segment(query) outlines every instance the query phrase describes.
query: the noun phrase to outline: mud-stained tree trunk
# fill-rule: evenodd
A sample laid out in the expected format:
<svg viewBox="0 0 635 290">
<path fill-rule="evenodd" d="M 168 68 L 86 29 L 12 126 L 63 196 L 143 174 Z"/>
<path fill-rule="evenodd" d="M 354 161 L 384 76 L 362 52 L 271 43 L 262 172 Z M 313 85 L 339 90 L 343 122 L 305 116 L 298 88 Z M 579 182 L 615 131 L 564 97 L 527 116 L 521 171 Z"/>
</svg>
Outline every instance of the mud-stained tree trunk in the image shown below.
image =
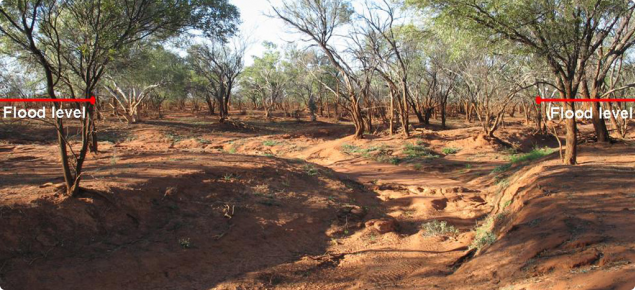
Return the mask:
<svg viewBox="0 0 635 290">
<path fill-rule="evenodd" d="M 602 143 L 609 142 L 610 138 L 609 133 L 604 120 L 600 116 L 600 103 L 594 102 L 589 104 L 592 111 L 592 121 L 597 139 L 597 141 Z M 598 89 L 597 84 L 593 84 L 590 91 L 588 84 L 588 80 L 585 79 L 581 84 L 581 94 L 583 98 L 588 99 L 597 99 L 598 95 Z"/>
<path fill-rule="evenodd" d="M 574 117 L 570 119 L 566 119 L 565 124 L 566 131 L 565 146 L 565 152 L 564 156 L 563 163 L 567 165 L 573 165 L 577 164 L 577 121 Z M 559 92 L 561 98 L 570 99 L 575 98 L 575 94 L 577 87 L 574 89 L 572 82 L 567 80 L 562 80 L 557 84 L 561 87 Z M 563 103 L 562 107 L 571 110 L 575 110 L 575 103 L 571 102 L 566 102 L 568 103 Z"/>
<path fill-rule="evenodd" d="M 390 107 L 389 122 L 390 120 L 389 131 L 391 136 L 393 135 L 395 131 L 394 124 L 395 111 L 394 110 L 394 91 L 391 89 L 389 89 L 390 95 Z"/>
<path fill-rule="evenodd" d="M 406 139 L 410 137 L 410 130 L 409 117 L 408 94 L 407 79 L 404 77 L 401 82 L 402 86 L 402 97 L 401 116 L 402 121 L 401 121 L 403 129 L 403 135 Z"/>
</svg>

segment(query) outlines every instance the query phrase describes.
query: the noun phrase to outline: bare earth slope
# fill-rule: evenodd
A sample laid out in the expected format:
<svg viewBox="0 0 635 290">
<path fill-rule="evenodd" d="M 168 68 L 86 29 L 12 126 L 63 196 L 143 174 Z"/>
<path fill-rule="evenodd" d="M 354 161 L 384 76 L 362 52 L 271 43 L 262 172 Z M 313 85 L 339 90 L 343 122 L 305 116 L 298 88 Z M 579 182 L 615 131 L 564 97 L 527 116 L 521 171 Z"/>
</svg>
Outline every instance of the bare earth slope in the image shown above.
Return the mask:
<svg viewBox="0 0 635 290">
<path fill-rule="evenodd" d="M 0 152 L 0 282 L 2 289 L 455 289 L 632 289 L 635 285 L 635 179 L 635 146 L 626 142 L 605 147 L 581 146 L 580 166 L 562 167 L 554 154 L 532 162 L 521 162 L 499 170 L 510 158 L 505 147 L 478 134 L 478 128 L 459 128 L 443 131 L 424 130 L 408 140 L 386 136 L 363 140 L 344 138 L 351 130 L 350 125 L 285 121 L 273 123 L 246 120 L 224 124 L 185 115 L 129 127 L 111 126 L 104 132 L 100 155 L 92 155 L 83 185 L 88 189 L 82 198 L 72 199 L 57 194 L 59 179 L 55 147 L 46 143 L 19 142 L 2 137 Z M 529 148 L 545 141 L 529 135 L 524 128 L 510 126 L 500 139 Z M 458 234 L 429 235 L 420 225 L 433 221 L 445 221 L 459 230 Z M 493 235 L 493 244 L 472 250 L 476 224 Z M 456 153 L 441 153 L 455 147 Z"/>
</svg>

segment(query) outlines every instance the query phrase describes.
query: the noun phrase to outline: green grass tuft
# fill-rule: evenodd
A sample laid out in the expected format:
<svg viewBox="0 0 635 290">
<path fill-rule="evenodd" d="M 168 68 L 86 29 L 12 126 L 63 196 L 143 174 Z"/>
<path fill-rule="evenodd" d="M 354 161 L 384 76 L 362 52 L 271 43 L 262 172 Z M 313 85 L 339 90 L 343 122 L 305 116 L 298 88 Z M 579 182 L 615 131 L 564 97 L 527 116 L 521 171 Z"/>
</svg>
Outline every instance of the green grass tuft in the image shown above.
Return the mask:
<svg viewBox="0 0 635 290">
<path fill-rule="evenodd" d="M 423 146 L 424 145 L 419 144 L 415 145 L 411 144 L 406 144 L 404 148 L 403 152 L 406 156 L 406 159 L 429 159 L 436 158 L 440 157 L 436 155 L 430 152 L 431 151 Z"/>
<path fill-rule="evenodd" d="M 507 163 L 509 164 L 504 164 L 496 167 L 496 168 L 491 172 L 495 174 L 497 173 L 501 173 L 506 171 L 510 169 L 512 165 L 511 163 Z"/>
<path fill-rule="evenodd" d="M 549 155 L 555 151 L 555 150 L 548 148 L 534 148 L 532 151 L 526 154 L 516 154 L 511 156 L 510 159 L 510 163 L 514 164 L 523 162 L 536 160 L 548 155 Z"/>
<path fill-rule="evenodd" d="M 280 141 L 272 140 L 266 140 L 261 143 L 265 146 L 271 147 L 274 146 L 281 144 L 281 142 Z"/>
<path fill-rule="evenodd" d="M 440 221 L 435 220 L 426 223 L 421 226 L 424 231 L 425 231 L 424 236 L 430 236 L 449 235 L 453 236 L 458 234 L 460 231 L 451 225 L 448 225 L 446 221 Z"/>
<path fill-rule="evenodd" d="M 447 147 L 442 149 L 442 153 L 446 155 L 450 155 L 458 153 L 461 149 L 459 148 Z"/>
<path fill-rule="evenodd" d="M 305 164 L 304 169 L 309 176 L 315 176 L 319 174 L 319 170 L 314 166 L 311 164 Z"/>
<path fill-rule="evenodd" d="M 552 154 L 556 150 L 549 148 L 534 148 L 531 152 L 524 154 L 514 154 L 509 157 L 509 163 L 501 165 L 495 168 L 492 172 L 494 174 L 501 173 L 506 171 L 510 169 L 514 164 L 533 161 L 541 158 L 548 155 Z"/>
</svg>

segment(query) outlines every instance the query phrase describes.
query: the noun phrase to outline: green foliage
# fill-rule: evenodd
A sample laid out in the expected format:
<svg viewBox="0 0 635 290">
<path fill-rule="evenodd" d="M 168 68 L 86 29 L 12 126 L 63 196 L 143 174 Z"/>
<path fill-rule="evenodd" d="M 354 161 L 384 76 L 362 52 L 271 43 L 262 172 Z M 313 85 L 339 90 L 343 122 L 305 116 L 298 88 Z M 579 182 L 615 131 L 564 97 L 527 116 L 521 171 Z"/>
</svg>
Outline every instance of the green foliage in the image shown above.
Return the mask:
<svg viewBox="0 0 635 290">
<path fill-rule="evenodd" d="M 282 144 L 281 143 L 280 141 L 272 140 L 266 140 L 261 143 L 265 146 L 266 146 L 270 147 L 278 145 Z"/>
<path fill-rule="evenodd" d="M 429 236 L 450 235 L 456 235 L 460 232 L 453 225 L 448 225 L 446 221 L 440 221 L 434 220 L 429 222 L 425 223 L 421 226 L 424 231 L 424 236 Z"/>
<path fill-rule="evenodd" d="M 361 153 L 362 149 L 360 147 L 353 145 L 347 144 L 343 144 L 341 147 L 342 152 L 343 152 L 350 155 L 357 153 Z"/>
<path fill-rule="evenodd" d="M 113 69 L 109 74 L 109 80 L 104 83 L 111 86 L 111 80 L 116 82 L 124 91 L 134 89 L 138 90 L 144 87 L 155 85 L 160 85 L 148 93 L 151 102 L 166 100 L 176 102 L 180 100 L 184 100 L 187 96 L 186 92 L 192 81 L 190 72 L 184 59 L 158 45 L 147 44 L 147 45 L 132 47 L 126 50 L 125 57 L 114 59 L 111 65 Z"/>
<path fill-rule="evenodd" d="M 526 154 L 516 155 L 512 155 L 510 158 L 510 163 L 514 164 L 524 162 L 531 161 L 542 158 L 543 157 L 551 154 L 556 151 L 555 150 L 548 148 L 544 148 L 540 149 L 535 147 L 532 151 Z"/>
<path fill-rule="evenodd" d="M 534 148 L 532 151 L 526 154 L 515 154 L 510 157 L 510 162 L 496 167 L 492 172 L 494 174 L 502 173 L 510 169 L 514 164 L 533 161 L 541 158 L 548 155 L 552 154 L 555 150 L 548 148 Z"/>
<path fill-rule="evenodd" d="M 198 142 L 202 144 L 210 144 L 211 142 L 210 140 L 203 138 L 200 137 L 196 139 L 197 141 Z"/>
<path fill-rule="evenodd" d="M 442 153 L 446 155 L 450 155 L 458 153 L 461 149 L 459 148 L 447 147 L 442 149 Z"/>
<path fill-rule="evenodd" d="M 264 42 L 263 45 L 266 49 L 262 56 L 255 57 L 251 66 L 246 67 L 240 78 L 240 86 L 243 94 L 248 96 L 253 104 L 258 103 L 268 108 L 274 105 L 282 97 L 282 93 L 285 86 L 289 79 L 285 74 L 281 54 L 277 49 L 276 45 L 270 42 Z"/>
<path fill-rule="evenodd" d="M 173 132 L 166 132 L 165 134 L 166 138 L 172 142 L 177 143 L 183 140 L 183 137 Z"/>
<path fill-rule="evenodd" d="M 304 169 L 306 173 L 310 176 L 315 176 L 319 174 L 319 170 L 313 165 L 308 163 L 304 165 Z"/>
<path fill-rule="evenodd" d="M 510 169 L 512 165 L 511 163 L 507 163 L 496 167 L 492 172 L 494 174 L 496 174 L 504 172 Z"/>
<path fill-rule="evenodd" d="M 495 233 L 493 233 L 494 223 L 494 218 L 490 215 L 481 225 L 477 225 L 475 238 L 470 245 L 470 250 L 475 248 L 480 250 L 481 249 L 492 244 L 496 241 L 497 237 Z"/>
<path fill-rule="evenodd" d="M 374 146 L 367 148 L 360 148 L 362 147 L 347 144 L 343 144 L 341 151 L 349 155 L 355 155 L 374 160 L 378 162 L 396 164 L 400 163 L 400 159 L 391 155 L 391 151 L 385 145 L 379 146 Z"/>
<path fill-rule="evenodd" d="M 415 145 L 411 144 L 406 144 L 402 152 L 406 155 L 406 159 L 427 159 L 438 158 L 439 156 L 434 154 L 430 152 L 431 151 L 423 146 L 424 145 L 419 144 Z"/>
<path fill-rule="evenodd" d="M 510 200 L 512 199 L 508 200 L 502 205 L 502 209 L 504 210 L 512 204 L 512 200 Z"/>
</svg>

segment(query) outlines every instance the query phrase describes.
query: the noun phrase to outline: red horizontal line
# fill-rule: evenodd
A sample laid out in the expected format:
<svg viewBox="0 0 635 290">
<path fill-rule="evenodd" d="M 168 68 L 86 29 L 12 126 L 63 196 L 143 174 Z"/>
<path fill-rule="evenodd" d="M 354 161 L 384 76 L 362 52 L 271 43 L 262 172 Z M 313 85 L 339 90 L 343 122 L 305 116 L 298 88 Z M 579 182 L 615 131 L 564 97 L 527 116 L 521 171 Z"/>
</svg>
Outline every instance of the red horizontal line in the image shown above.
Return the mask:
<svg viewBox="0 0 635 290">
<path fill-rule="evenodd" d="M 584 103 L 603 102 L 635 102 L 635 98 L 631 98 L 609 99 L 544 99 L 537 95 L 536 99 L 536 103 L 538 104 L 552 102 L 579 102 Z"/>
<path fill-rule="evenodd" d="M 21 102 L 25 103 L 34 102 L 34 103 L 41 102 L 69 102 L 86 103 L 90 103 L 94 105 L 96 101 L 95 97 L 93 95 L 91 98 L 85 99 L 57 99 L 45 98 L 23 99 L 0 99 L 0 102 Z"/>
</svg>

